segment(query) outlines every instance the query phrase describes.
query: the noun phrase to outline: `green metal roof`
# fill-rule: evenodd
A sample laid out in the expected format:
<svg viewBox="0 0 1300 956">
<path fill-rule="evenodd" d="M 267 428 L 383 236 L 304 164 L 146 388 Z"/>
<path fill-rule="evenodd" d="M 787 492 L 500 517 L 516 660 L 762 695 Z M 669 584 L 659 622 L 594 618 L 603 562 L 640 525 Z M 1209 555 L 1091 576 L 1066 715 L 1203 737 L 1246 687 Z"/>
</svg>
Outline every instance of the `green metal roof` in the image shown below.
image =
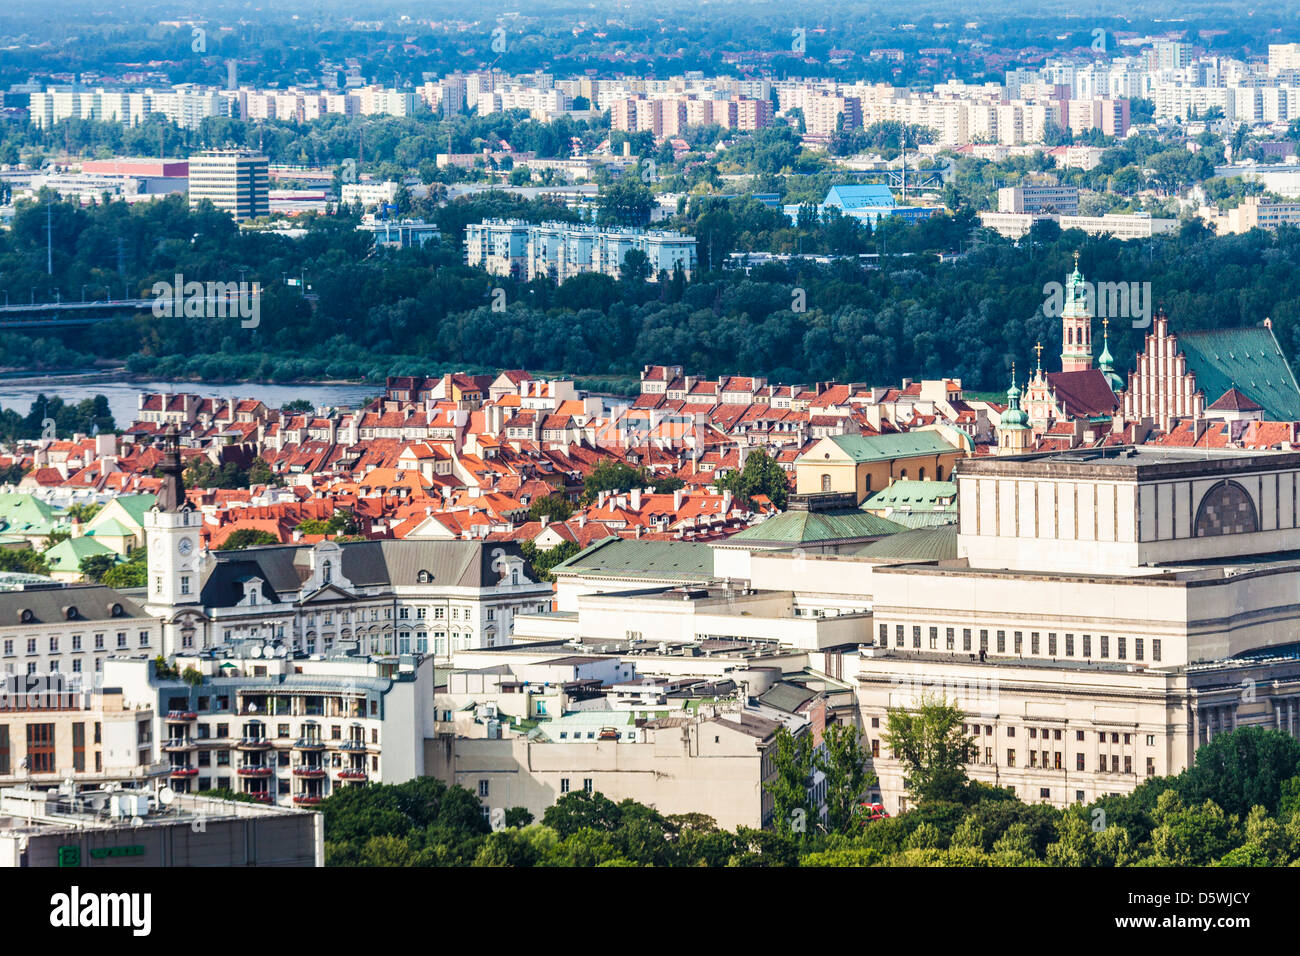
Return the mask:
<svg viewBox="0 0 1300 956">
<path fill-rule="evenodd" d="M 726 539 L 727 544 L 745 542 L 783 544 L 821 543 L 857 540 L 895 534 L 903 530 L 903 525 L 858 509 L 828 511 L 786 511 L 748 528 Z"/>
<path fill-rule="evenodd" d="M 87 531 L 87 535 L 94 535 L 104 537 L 134 537 L 136 532 L 115 519 L 111 518 Z"/>
<path fill-rule="evenodd" d="M 871 510 L 883 510 L 887 508 L 917 512 L 938 510 L 956 512 L 956 483 L 948 481 L 897 480 L 886 488 L 870 496 L 861 507 Z M 940 498 L 950 500 L 945 504 L 940 504 Z"/>
<path fill-rule="evenodd" d="M 869 436 L 853 435 L 830 436 L 829 440 L 833 442 L 856 463 L 888 460 L 917 455 L 951 453 L 959 451 L 935 431 L 916 430 L 902 433 Z"/>
<path fill-rule="evenodd" d="M 53 523 L 60 514 L 59 510 L 29 494 L 21 493 L 0 493 L 0 526 L 7 525 L 11 530 Z"/>
<path fill-rule="evenodd" d="M 950 524 L 939 527 L 912 529 L 868 544 L 856 552 L 856 556 L 895 560 L 922 561 L 952 560 L 957 558 L 957 538 L 958 528 L 956 524 Z"/>
<path fill-rule="evenodd" d="M 136 494 L 116 497 L 113 501 L 120 505 L 137 524 L 142 526 L 145 513 L 155 506 L 157 498 L 154 494 Z"/>
<path fill-rule="evenodd" d="M 80 572 L 80 561 L 86 557 L 105 554 L 117 554 L 113 550 L 101 544 L 88 536 L 73 537 L 60 542 L 48 550 L 43 555 L 51 570 L 61 572 Z"/>
<path fill-rule="evenodd" d="M 1204 393 L 1207 407 L 1234 386 L 1262 407 L 1266 419 L 1274 421 L 1300 421 L 1300 387 L 1270 328 L 1252 327 L 1177 332 L 1178 345 L 1186 359 L 1188 370 L 1194 374 L 1197 387 Z"/>
<path fill-rule="evenodd" d="M 650 578 L 679 578 L 693 580 L 707 580 L 713 576 L 713 550 L 709 545 L 696 542 L 672 541 L 648 541 L 610 537 L 597 542 L 553 568 L 551 573 L 605 574 L 618 577 L 643 576 Z"/>
</svg>

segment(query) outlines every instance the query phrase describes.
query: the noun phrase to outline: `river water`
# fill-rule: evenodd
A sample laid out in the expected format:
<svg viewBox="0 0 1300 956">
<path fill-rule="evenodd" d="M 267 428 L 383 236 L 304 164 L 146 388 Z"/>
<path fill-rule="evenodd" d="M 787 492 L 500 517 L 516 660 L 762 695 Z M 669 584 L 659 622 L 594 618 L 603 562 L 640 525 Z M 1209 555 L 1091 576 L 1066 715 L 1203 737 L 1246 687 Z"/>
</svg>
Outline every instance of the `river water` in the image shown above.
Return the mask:
<svg viewBox="0 0 1300 956">
<path fill-rule="evenodd" d="M 143 392 L 193 393 L 206 397 L 259 399 L 274 409 L 296 399 L 304 399 L 316 406 L 356 406 L 366 399 L 382 394 L 382 385 L 318 384 L 287 385 L 258 383 L 214 384 L 191 382 L 174 382 L 82 381 L 52 376 L 37 385 L 32 378 L 25 378 L 22 384 L 10 384 L 0 377 L 0 408 L 11 409 L 26 417 L 37 395 L 62 398 L 65 403 L 74 403 L 102 393 L 107 399 L 119 429 L 126 428 L 137 416 L 139 394 Z"/>
</svg>

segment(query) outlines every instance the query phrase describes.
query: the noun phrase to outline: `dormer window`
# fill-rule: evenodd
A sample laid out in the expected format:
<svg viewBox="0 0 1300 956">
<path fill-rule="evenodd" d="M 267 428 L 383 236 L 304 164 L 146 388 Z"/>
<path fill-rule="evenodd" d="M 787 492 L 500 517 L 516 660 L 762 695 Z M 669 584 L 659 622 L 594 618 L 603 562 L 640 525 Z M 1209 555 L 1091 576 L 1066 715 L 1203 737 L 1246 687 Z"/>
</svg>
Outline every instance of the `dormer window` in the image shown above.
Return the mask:
<svg viewBox="0 0 1300 956">
<path fill-rule="evenodd" d="M 427 584 L 432 583 L 432 576 L 428 570 L 421 570 L 418 572 L 417 579 L 418 583 L 423 584 Z"/>
<path fill-rule="evenodd" d="M 322 579 L 323 583 L 328 584 L 332 581 L 332 562 L 328 560 L 323 562 L 322 569 Z"/>
</svg>

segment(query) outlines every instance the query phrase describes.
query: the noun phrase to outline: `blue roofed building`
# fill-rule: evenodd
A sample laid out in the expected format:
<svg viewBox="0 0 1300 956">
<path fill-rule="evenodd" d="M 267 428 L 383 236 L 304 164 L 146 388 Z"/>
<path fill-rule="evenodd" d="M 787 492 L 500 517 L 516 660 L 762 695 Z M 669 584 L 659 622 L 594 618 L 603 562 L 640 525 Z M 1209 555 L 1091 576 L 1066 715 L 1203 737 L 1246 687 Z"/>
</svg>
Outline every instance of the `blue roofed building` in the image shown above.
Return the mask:
<svg viewBox="0 0 1300 956">
<path fill-rule="evenodd" d="M 913 221 L 928 219 L 942 207 L 918 206 L 899 206 L 889 186 L 883 185 L 832 185 L 821 204 L 814 206 L 819 220 L 824 220 L 832 208 L 840 214 L 853 217 L 874 226 L 881 218 L 894 216 Z M 798 223 L 801 205 L 784 205 L 784 211 L 793 223 Z"/>
</svg>

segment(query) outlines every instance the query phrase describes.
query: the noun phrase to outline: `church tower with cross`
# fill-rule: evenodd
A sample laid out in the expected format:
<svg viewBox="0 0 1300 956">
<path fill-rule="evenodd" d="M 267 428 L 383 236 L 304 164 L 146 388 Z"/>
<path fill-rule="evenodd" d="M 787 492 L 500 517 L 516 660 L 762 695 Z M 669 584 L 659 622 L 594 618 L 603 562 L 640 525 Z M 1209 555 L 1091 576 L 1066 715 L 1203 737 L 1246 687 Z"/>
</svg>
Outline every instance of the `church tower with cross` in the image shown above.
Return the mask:
<svg viewBox="0 0 1300 956">
<path fill-rule="evenodd" d="M 1033 450 L 1034 433 L 1029 426 L 1026 413 L 1020 408 L 1021 391 L 1016 384 L 1015 367 L 1013 362 L 1012 369 L 1011 386 L 1007 392 L 1007 409 L 1001 414 L 999 423 L 996 429 L 998 445 L 997 455 L 1022 454 Z"/>
<path fill-rule="evenodd" d="M 1034 347 L 1036 358 L 1036 368 L 1026 385 L 1023 403 L 1029 425 L 1035 433 L 1041 435 L 1048 429 L 1054 414 L 1056 403 L 1051 393 L 1050 385 L 1043 371 L 1041 360 L 1043 346 L 1040 340 Z"/>
<path fill-rule="evenodd" d="M 1089 285 L 1085 282 L 1078 266 L 1079 252 L 1074 252 L 1075 270 L 1067 277 L 1064 293 L 1064 303 L 1062 313 L 1062 338 L 1061 367 L 1063 372 L 1083 371 L 1093 368 L 1091 332 L 1091 324 L 1093 316 L 1093 294 Z"/>
</svg>

